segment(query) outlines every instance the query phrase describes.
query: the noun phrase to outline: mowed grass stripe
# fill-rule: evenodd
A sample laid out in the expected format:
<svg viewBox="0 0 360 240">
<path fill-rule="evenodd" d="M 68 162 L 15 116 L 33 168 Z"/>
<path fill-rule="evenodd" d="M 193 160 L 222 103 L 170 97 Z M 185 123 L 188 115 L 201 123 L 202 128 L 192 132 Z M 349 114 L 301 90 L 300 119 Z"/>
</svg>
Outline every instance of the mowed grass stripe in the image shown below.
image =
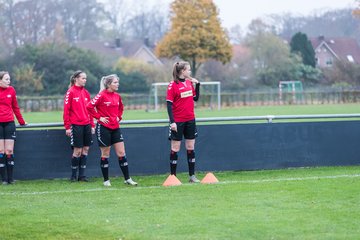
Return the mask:
<svg viewBox="0 0 360 240">
<path fill-rule="evenodd" d="M 88 189 L 70 190 L 52 191 L 30 192 L 6 192 L 0 193 L 0 196 L 17 195 L 41 195 L 52 194 L 75 193 L 84 193 L 88 192 L 109 191 L 122 191 L 132 189 L 140 190 L 147 189 L 162 188 L 162 186 L 150 186 L 136 187 L 116 188 L 112 187 L 106 188 L 107 187 L 100 188 Z M 350 178 L 355 178 L 360 177 L 360 174 L 354 174 L 348 175 L 343 175 L 321 176 L 304 177 L 286 178 L 273 178 L 269 179 L 249 180 L 227 181 L 223 181 L 215 184 L 251 184 L 271 182 L 299 181 L 326 179 Z M 200 184 L 183 183 L 182 186 L 195 186 Z M 175 187 L 180 187 L 179 185 Z"/>
<path fill-rule="evenodd" d="M 360 195 L 359 166 L 349 166 L 345 167 L 331 167 L 230 172 L 214 172 L 221 183 L 206 185 L 185 183 L 188 178 L 187 173 L 178 174 L 178 178 L 186 184 L 176 187 L 162 187 L 161 183 L 165 180 L 166 175 L 147 176 L 133 176 L 141 185 L 136 188 L 125 186 L 121 177 L 111 178 L 113 185 L 110 189 L 102 187 L 102 178 L 94 178 L 88 183 L 71 183 L 66 179 L 19 181 L 16 185 L 0 186 L 1 192 L 15 195 L 0 195 L 0 211 L 4 220 L 0 224 L 0 239 L 37 239 L 41 240 L 62 239 L 97 239 L 126 239 L 173 240 L 194 239 L 198 240 L 237 239 L 293 239 L 297 240 L 310 239 L 324 240 L 331 239 L 359 239 L 360 231 L 358 224 L 360 220 Z M 32 193 L 35 192 L 50 192 L 38 195 L 20 193 Z M 202 178 L 205 173 L 199 172 L 197 177 Z M 66 193 L 55 193 L 61 191 Z"/>
</svg>

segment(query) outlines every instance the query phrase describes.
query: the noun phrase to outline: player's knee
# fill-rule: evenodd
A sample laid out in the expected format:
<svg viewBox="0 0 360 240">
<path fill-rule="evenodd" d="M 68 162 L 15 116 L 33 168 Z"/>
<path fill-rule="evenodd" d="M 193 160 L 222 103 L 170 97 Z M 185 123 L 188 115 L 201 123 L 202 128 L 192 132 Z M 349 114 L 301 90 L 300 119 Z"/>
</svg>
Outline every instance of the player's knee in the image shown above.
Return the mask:
<svg viewBox="0 0 360 240">
<path fill-rule="evenodd" d="M 102 148 L 101 151 L 101 156 L 104 157 L 109 157 L 110 153 L 110 148 Z"/>
<path fill-rule="evenodd" d="M 121 158 L 125 156 L 126 155 L 125 151 L 121 150 L 119 150 L 117 151 L 117 155 L 120 159 L 121 156 Z"/>
<path fill-rule="evenodd" d="M 185 144 L 186 149 L 189 150 L 194 150 L 195 144 L 193 141 L 186 141 Z"/>
<path fill-rule="evenodd" d="M 73 155 L 73 157 L 79 158 L 81 156 L 81 152 L 74 152 Z"/>
<path fill-rule="evenodd" d="M 81 154 L 84 155 L 88 155 L 89 150 L 89 146 L 86 146 L 82 148 L 82 150 Z"/>
<path fill-rule="evenodd" d="M 13 149 L 5 149 L 5 154 L 8 155 L 12 155 L 13 153 Z"/>
<path fill-rule="evenodd" d="M 74 148 L 73 153 L 73 157 L 77 157 L 77 158 L 81 156 L 82 148 Z"/>
<path fill-rule="evenodd" d="M 178 152 L 180 151 L 180 145 L 172 145 L 171 147 L 171 151 Z"/>
</svg>

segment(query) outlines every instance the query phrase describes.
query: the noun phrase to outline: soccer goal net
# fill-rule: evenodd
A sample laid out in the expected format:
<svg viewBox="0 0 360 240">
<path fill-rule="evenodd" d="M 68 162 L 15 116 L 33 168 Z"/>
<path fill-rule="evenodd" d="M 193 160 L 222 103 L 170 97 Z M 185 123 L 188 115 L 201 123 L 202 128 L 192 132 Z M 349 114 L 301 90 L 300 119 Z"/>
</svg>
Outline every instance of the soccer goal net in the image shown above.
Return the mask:
<svg viewBox="0 0 360 240">
<path fill-rule="evenodd" d="M 221 110 L 221 83 L 216 81 L 217 82 L 201 82 L 200 89 L 200 97 L 197 103 L 196 101 L 196 106 L 206 107 L 210 109 L 216 109 Z M 166 108 L 166 97 L 168 82 L 158 82 L 151 85 L 147 110 L 150 111 L 157 111 L 162 108 Z"/>
</svg>

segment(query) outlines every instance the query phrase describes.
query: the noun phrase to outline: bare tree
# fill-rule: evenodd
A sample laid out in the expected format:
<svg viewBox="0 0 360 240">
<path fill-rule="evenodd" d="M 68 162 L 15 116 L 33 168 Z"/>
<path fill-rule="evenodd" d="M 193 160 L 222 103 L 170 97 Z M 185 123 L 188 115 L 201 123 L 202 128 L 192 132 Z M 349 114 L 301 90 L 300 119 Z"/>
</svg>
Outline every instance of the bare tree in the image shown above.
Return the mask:
<svg viewBox="0 0 360 240">
<path fill-rule="evenodd" d="M 111 32 L 112 37 L 116 38 L 120 37 L 121 38 L 125 38 L 127 31 L 126 26 L 131 16 L 131 11 L 127 0 L 107 0 L 105 4 L 105 13 L 104 11 L 105 19 L 110 22 L 111 30 L 112 34 Z"/>
<path fill-rule="evenodd" d="M 160 5 L 156 5 L 150 8 L 145 1 L 140 4 L 133 7 L 133 11 L 131 19 L 130 18 L 127 25 L 127 29 L 129 34 L 132 38 L 140 39 L 144 39 L 148 38 L 155 42 L 163 37 L 168 29 L 169 25 L 169 21 L 167 19 L 168 9 Z"/>
<path fill-rule="evenodd" d="M 231 42 L 235 44 L 240 44 L 243 40 L 243 32 L 240 25 L 238 24 L 230 28 L 229 33 L 229 35 L 228 33 Z"/>
<path fill-rule="evenodd" d="M 16 47 L 18 46 L 18 40 L 17 42 L 18 37 L 16 29 L 14 20 L 15 4 L 13 0 L 1 0 L 0 3 L 0 17 L 1 15 L 0 21 L 2 28 L 1 26 L 2 31 L 0 31 L 1 37 L 5 46 L 9 48 Z"/>
<path fill-rule="evenodd" d="M 95 0 L 80 1 L 76 0 L 61 0 L 58 6 L 60 10 L 59 14 L 61 18 L 67 40 L 70 42 L 75 42 L 73 41 L 89 38 L 93 38 L 97 37 L 99 29 L 97 21 L 99 20 L 99 13 L 103 12 L 102 5 Z"/>
</svg>

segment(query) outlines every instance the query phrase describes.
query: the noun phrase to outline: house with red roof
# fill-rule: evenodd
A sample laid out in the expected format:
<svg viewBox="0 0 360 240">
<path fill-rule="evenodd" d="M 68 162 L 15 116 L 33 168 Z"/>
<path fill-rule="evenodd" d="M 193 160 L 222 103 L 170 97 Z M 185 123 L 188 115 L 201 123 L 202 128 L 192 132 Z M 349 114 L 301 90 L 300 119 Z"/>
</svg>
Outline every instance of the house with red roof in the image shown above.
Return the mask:
<svg viewBox="0 0 360 240">
<path fill-rule="evenodd" d="M 121 58 L 128 58 L 138 60 L 147 63 L 155 65 L 163 65 L 159 58 L 155 55 L 153 50 L 155 46 L 151 46 L 148 39 L 140 40 L 125 41 L 121 41 L 121 39 L 116 39 L 113 41 L 90 41 L 92 40 L 84 41 L 79 41 L 75 43 L 75 46 L 83 49 L 90 50 L 94 52 L 108 65 L 112 65 Z"/>
<path fill-rule="evenodd" d="M 311 42 L 315 52 L 316 63 L 317 67 L 323 68 L 328 67 L 332 67 L 335 62 L 337 61 L 350 62 L 348 63 L 360 64 L 360 48 L 356 40 L 352 38 L 346 37 L 333 37 L 325 38 L 324 36 L 320 36 L 316 38 L 309 38 L 310 42 Z"/>
</svg>

